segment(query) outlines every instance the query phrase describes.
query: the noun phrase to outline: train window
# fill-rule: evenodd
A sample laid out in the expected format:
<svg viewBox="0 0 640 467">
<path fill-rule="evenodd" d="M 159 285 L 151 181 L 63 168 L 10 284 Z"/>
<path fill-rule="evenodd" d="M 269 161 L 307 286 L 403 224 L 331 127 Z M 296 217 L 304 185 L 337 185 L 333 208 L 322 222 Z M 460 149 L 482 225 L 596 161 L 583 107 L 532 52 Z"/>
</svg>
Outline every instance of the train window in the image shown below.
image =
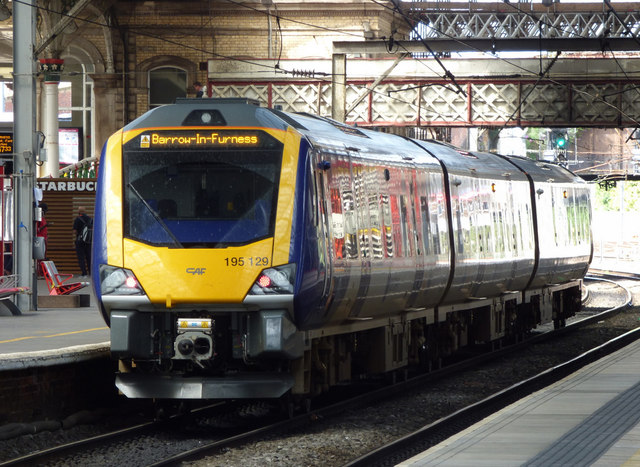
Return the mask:
<svg viewBox="0 0 640 467">
<path fill-rule="evenodd" d="M 410 188 L 411 218 L 412 223 L 411 228 L 413 232 L 412 240 L 415 242 L 414 247 L 416 255 L 423 255 L 424 251 L 422 244 L 422 234 L 417 223 L 420 217 L 420 213 L 416 211 L 416 200 L 415 189 L 416 183 L 415 176 L 415 172 L 413 172 L 413 179 L 408 187 Z"/>
<path fill-rule="evenodd" d="M 355 209 L 355 200 L 353 192 L 350 190 L 341 192 L 342 208 L 344 222 L 345 244 L 346 257 L 350 259 L 354 259 L 358 258 L 358 248 L 357 227 Z"/>
<path fill-rule="evenodd" d="M 393 240 L 392 218 L 390 202 L 390 196 L 387 194 L 380 194 L 380 201 L 382 209 L 382 221 L 383 223 L 382 228 L 384 240 L 384 249 L 386 257 L 394 257 L 394 238 Z"/>
<path fill-rule="evenodd" d="M 399 197 L 400 203 L 400 226 L 402 242 L 402 251 L 404 252 L 404 256 L 412 256 L 410 239 L 409 236 L 409 231 L 411 227 L 408 217 L 407 207 L 407 196 L 402 195 Z"/>
<path fill-rule="evenodd" d="M 358 239 L 359 248 L 363 258 L 371 257 L 369 240 L 370 230 L 370 226 L 368 210 L 368 204 L 366 198 L 366 189 L 368 172 L 368 168 L 360 164 L 353 163 L 352 170 L 354 179 L 355 197 L 356 208 L 358 215 L 357 219 Z"/>
<path fill-rule="evenodd" d="M 313 155 L 310 159 L 311 169 L 313 184 L 310 195 L 309 201 L 311 205 L 308 210 L 312 213 L 313 221 L 313 225 L 318 226 L 322 217 L 321 212 L 323 208 L 320 201 L 324 199 L 324 188 L 322 171 L 314 170 L 314 161 L 317 157 Z"/>
<path fill-rule="evenodd" d="M 431 227 L 429 208 L 428 201 L 426 196 L 420 196 L 420 206 L 422 225 L 422 237 L 425 250 L 425 255 L 430 255 L 432 250 L 431 245 L 432 240 Z"/>
<path fill-rule="evenodd" d="M 348 159 L 340 156 L 331 156 L 331 164 L 332 170 L 326 172 L 328 188 L 330 195 L 331 234 L 333 246 L 333 255 L 338 260 L 347 258 L 348 254 L 353 254 L 353 229 L 352 224 L 353 202 L 353 198 L 350 194 L 350 188 L 351 184 Z"/>
<path fill-rule="evenodd" d="M 428 175 L 428 189 L 429 191 L 428 202 L 430 217 L 428 221 L 431 231 L 431 237 L 424 242 L 433 246 L 432 254 L 439 255 L 449 250 L 444 246 L 448 245 L 448 226 L 446 206 L 446 199 L 444 195 L 444 190 L 442 178 L 439 174 L 433 173 Z"/>
<path fill-rule="evenodd" d="M 124 150 L 124 164 L 125 236 L 148 244 L 177 247 L 224 247 L 230 245 L 244 244 L 274 235 L 276 204 L 282 158 L 282 148 L 272 150 L 263 149 L 253 150 Z"/>
<path fill-rule="evenodd" d="M 380 198 L 379 189 L 380 184 L 378 180 L 379 171 L 375 168 L 371 168 L 367 173 L 365 188 L 366 188 L 367 204 L 369 215 L 369 222 L 371 246 L 371 257 L 378 259 L 384 257 L 383 248 L 382 232 L 381 207 L 379 201 Z"/>
<path fill-rule="evenodd" d="M 334 254 L 337 259 L 341 259 L 345 257 L 344 219 L 342 212 L 342 205 L 340 199 L 339 188 L 330 188 L 331 204 L 331 229 L 332 233 Z"/>
</svg>

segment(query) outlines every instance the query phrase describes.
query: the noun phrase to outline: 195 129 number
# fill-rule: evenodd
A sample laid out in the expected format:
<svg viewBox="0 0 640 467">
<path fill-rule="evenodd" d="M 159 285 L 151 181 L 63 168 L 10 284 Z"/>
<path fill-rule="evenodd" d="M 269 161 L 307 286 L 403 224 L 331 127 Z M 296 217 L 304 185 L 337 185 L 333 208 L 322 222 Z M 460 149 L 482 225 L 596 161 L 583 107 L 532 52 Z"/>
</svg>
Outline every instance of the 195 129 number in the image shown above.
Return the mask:
<svg viewBox="0 0 640 467">
<path fill-rule="evenodd" d="M 265 267 L 269 265 L 269 261 L 268 257 L 244 257 L 228 257 L 224 259 L 226 266 L 236 267 L 251 266 L 260 266 Z"/>
</svg>

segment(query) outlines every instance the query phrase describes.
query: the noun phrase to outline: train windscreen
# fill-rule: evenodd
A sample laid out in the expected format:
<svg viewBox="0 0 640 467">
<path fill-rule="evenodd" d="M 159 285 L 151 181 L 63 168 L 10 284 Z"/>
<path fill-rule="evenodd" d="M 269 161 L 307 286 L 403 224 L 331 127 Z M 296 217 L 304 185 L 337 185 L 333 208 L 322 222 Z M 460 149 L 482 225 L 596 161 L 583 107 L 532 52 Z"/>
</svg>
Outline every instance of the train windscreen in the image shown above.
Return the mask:
<svg viewBox="0 0 640 467">
<path fill-rule="evenodd" d="M 219 248 L 250 243 L 273 235 L 274 230 L 277 195 L 282 161 L 282 144 L 267 133 L 259 131 L 183 131 L 146 132 L 125 144 L 123 155 L 124 237 L 154 245 L 181 248 Z"/>
</svg>

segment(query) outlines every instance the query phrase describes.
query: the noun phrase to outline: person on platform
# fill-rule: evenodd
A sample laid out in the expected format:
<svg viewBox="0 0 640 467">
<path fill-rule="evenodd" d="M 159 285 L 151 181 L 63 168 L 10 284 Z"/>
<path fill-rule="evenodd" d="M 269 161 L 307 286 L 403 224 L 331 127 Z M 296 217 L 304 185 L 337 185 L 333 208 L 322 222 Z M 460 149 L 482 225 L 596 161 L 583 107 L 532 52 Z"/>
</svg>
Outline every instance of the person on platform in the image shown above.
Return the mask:
<svg viewBox="0 0 640 467">
<path fill-rule="evenodd" d="M 78 216 L 74 219 L 73 227 L 75 238 L 75 245 L 76 253 L 82 276 L 87 276 L 90 270 L 91 256 L 91 242 L 84 238 L 83 233 L 85 226 L 92 230 L 92 220 L 86 213 L 85 208 L 81 206 L 78 209 Z"/>
<path fill-rule="evenodd" d="M 195 97 L 198 98 L 202 98 L 204 94 L 203 88 L 201 83 L 196 81 L 193 85 L 196 92 Z"/>
</svg>

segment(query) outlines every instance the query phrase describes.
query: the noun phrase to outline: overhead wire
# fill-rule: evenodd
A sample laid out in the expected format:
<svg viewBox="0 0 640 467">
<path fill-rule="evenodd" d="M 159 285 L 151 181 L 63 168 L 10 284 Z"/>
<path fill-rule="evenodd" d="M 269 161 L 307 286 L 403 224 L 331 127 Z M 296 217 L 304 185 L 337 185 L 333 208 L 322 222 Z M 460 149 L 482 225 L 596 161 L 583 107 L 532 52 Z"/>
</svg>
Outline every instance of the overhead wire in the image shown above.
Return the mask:
<svg viewBox="0 0 640 467">
<path fill-rule="evenodd" d="M 328 31 L 341 34 L 350 35 L 361 38 L 361 35 L 342 30 L 338 30 L 308 23 L 289 18 L 282 17 L 277 11 L 275 17 L 277 18 L 280 37 L 280 47 L 278 60 L 275 66 L 255 61 L 217 53 L 202 47 L 197 47 L 143 31 L 134 29 L 130 29 L 131 33 L 145 37 L 147 37 L 203 53 L 207 53 L 213 56 L 229 60 L 253 65 L 273 71 L 292 74 L 296 71 L 283 70 L 279 65 L 279 61 L 282 53 L 282 31 L 279 21 L 280 19 Z M 507 63 L 523 71 L 529 75 L 534 73 L 530 70 L 511 62 L 503 57 L 496 56 L 488 52 L 477 49 L 477 51 Z M 408 16 L 400 8 L 396 0 L 391 1 L 395 4 L 393 9 L 374 0 L 371 0 L 375 3 L 389 9 L 396 11 L 401 14 L 409 26 L 414 27 L 410 22 L 414 20 Z M 444 67 L 438 57 L 431 50 L 430 52 L 442 67 L 445 72 L 445 77 L 452 78 L 457 88 L 457 92 L 461 92 L 465 95 L 467 94 L 462 90 L 449 70 Z M 226 0 L 224 1 L 267 15 L 271 14 L 267 11 L 264 11 L 238 1 L 232 0 Z M 80 17 L 78 15 L 71 18 L 81 21 L 103 27 L 113 28 L 113 26 L 102 22 Z M 41 10 L 62 15 L 70 16 L 41 5 L 30 5 Z M 327 79 L 323 79 L 322 76 L 331 77 L 331 73 L 325 73 L 315 72 L 315 78 L 321 81 L 330 81 Z M 513 8 L 537 20 L 536 16 L 515 6 L 516 5 L 508 4 Z M 386 98 L 405 103 L 411 104 L 413 103 L 399 98 L 386 95 Z M 547 80 L 558 85 L 566 86 L 568 85 L 548 77 Z M 622 109 L 619 109 L 614 105 L 602 99 L 604 103 L 622 112 Z M 594 98 L 600 98 L 584 91 L 577 91 Z M 540 22 L 554 28 L 559 28 L 551 23 Z M 604 1 L 613 11 L 613 8 L 608 0 Z M 23 0 L 14 0 L 14 2 L 26 4 Z M 617 19 L 624 25 L 624 22 L 616 14 Z M 456 40 L 462 43 L 460 40 L 449 36 L 450 40 Z M 374 90 L 373 93 L 383 95 L 385 94 Z M 448 36 L 442 31 L 438 31 L 441 35 Z M 426 44 L 425 40 L 420 37 L 422 44 Z M 572 32 L 572 35 L 582 37 Z M 520 105 L 524 104 L 524 98 Z M 431 48 L 427 45 L 428 51 Z M 508 125 L 508 120 L 504 126 Z M 540 81 L 540 75 L 537 80 Z"/>
<path fill-rule="evenodd" d="M 468 95 L 457 82 L 455 77 L 448 68 L 444 65 L 440 59 L 434 52 L 428 44 L 426 40 L 422 38 L 420 34 L 416 31 L 417 36 L 419 40 L 431 55 L 444 72 L 445 74 L 445 78 L 449 79 L 456 88 L 457 90 L 456 92 L 464 96 Z M 395 9 L 403 18 L 410 28 L 415 28 L 411 21 L 407 14 L 402 11 L 399 4 L 399 0 L 390 0 L 394 5 Z"/>
<path fill-rule="evenodd" d="M 586 95 L 594 99 L 600 101 L 606 105 L 612 107 L 619 112 L 629 120 L 638 125 L 637 120 L 629 115 L 622 109 L 615 105 L 608 102 L 600 96 L 574 88 L 572 88 L 574 92 Z M 523 10 L 517 6 L 509 3 L 511 7 L 535 20 L 538 24 L 547 26 L 552 28 L 559 29 L 559 27 L 543 20 L 530 13 Z M 526 101 L 531 92 L 529 92 L 521 101 L 518 107 L 505 123 L 504 121 L 503 128 L 507 127 L 508 123 Z M 504 58 L 490 54 L 492 57 L 518 67 L 528 73 L 533 73 L 529 70 L 514 64 Z M 546 81 L 565 87 L 570 86 L 568 84 L 547 76 Z M 462 43 L 462 41 L 447 34 L 431 26 L 435 31 L 444 36 Z M 580 35 L 570 30 L 570 34 L 579 38 L 586 38 Z M 533 87 L 530 91 L 534 89 L 543 76 L 541 74 Z M 476 48 L 476 51 L 485 54 L 489 54 L 488 52 Z M 627 78 L 629 77 L 617 61 L 616 62 Z M 608 0 L 604 0 L 612 11 L 613 8 Z M 616 14 L 618 21 L 624 24 L 621 18 Z M 625 23 L 625 27 L 628 33 L 632 33 Z M 550 70 L 549 66 L 544 74 L 548 74 Z M 539 29 L 540 35 L 543 30 L 541 25 Z M 379 4 L 376 0 L 371 0 L 375 2 Z M 614 55 L 612 49 L 611 54 Z M 556 57 L 552 63 L 558 58 Z"/>
<path fill-rule="evenodd" d="M 330 28 L 325 26 L 321 26 L 282 16 L 282 20 L 325 31 L 334 33 L 342 35 L 353 36 L 361 39 L 363 35 L 359 34 L 353 33 L 339 29 Z M 257 8 L 240 1 L 232 0 L 224 0 L 225 2 L 233 4 L 247 9 L 252 10 L 258 13 L 266 15 L 272 15 L 267 11 L 261 10 Z"/>
<path fill-rule="evenodd" d="M 540 63 L 540 71 L 534 85 L 530 87 L 529 91 L 520 101 L 516 109 L 502 125 L 502 129 L 506 128 L 522 106 L 525 104 L 529 96 L 541 80 L 547 75 L 545 81 L 568 88 L 571 85 L 555 79 L 548 75 L 551 67 L 558 58 L 558 54 L 547 67 L 545 71 L 542 70 L 542 61 Z M 596 95 L 573 87 L 572 89 L 575 93 L 586 95 L 595 101 L 599 101 L 614 109 L 630 121 L 638 125 L 637 120 L 628 114 L 621 108 L 609 102 L 602 96 Z M 556 29 L 560 29 L 559 27 L 543 20 L 530 13 L 523 10 L 516 6 L 509 3 L 511 7 L 535 20 L 539 25 L 538 29 L 541 41 L 543 25 Z M 521 69 L 527 73 L 532 73 L 532 71 L 512 63 L 504 58 L 476 48 L 476 51 L 484 54 L 488 54 L 492 57 L 505 62 L 511 65 Z M 636 42 L 640 43 L 626 24 L 617 14 L 608 0 L 604 0 L 611 11 L 613 11 L 618 21 L 623 24 L 628 33 L 633 36 Z M 441 35 L 458 42 L 463 43 L 462 41 L 445 33 L 445 32 L 430 26 Z M 611 54 L 614 58 L 617 64 L 627 79 L 629 78 L 626 72 L 619 63 L 610 46 Z M 572 31 L 568 31 L 570 35 L 580 38 L 586 38 Z M 381 5 L 377 0 L 371 0 L 376 4 Z M 542 49 L 539 54 L 541 61 L 542 59 Z M 406 14 L 400 11 L 401 14 L 407 18 Z M 395 0 L 393 1 L 397 11 L 397 6 Z M 498 136 L 499 132 L 497 132 L 494 139 Z M 630 135 L 627 142 L 631 137 Z"/>
<path fill-rule="evenodd" d="M 135 28 L 131 28 L 127 31 L 132 34 L 153 39 L 181 47 L 201 53 L 207 53 L 213 56 L 224 59 L 257 66 L 266 70 L 264 71 L 278 72 L 295 75 L 302 72 L 295 70 L 286 70 L 277 65 L 281 57 L 283 41 L 282 30 L 278 22 L 280 37 L 280 43 L 279 58 L 275 65 L 272 65 L 255 61 L 222 54 L 164 37 L 145 31 L 136 30 Z M 16 3 L 20 3 L 47 12 L 69 17 L 76 20 L 101 27 L 106 27 L 110 29 L 117 29 L 113 25 L 103 22 L 81 17 L 80 15 L 70 15 L 45 6 L 29 4 L 21 0 L 12 0 Z M 361 38 L 359 35 L 339 30 L 316 25 L 282 17 L 277 13 L 276 19 L 282 19 L 307 26 L 336 33 L 350 35 Z M 323 72 L 312 71 L 314 79 L 328 83 L 331 83 L 332 74 Z M 241 3 L 233 0 L 224 0 L 229 3 L 236 4 L 266 15 L 270 14 L 269 13 Z M 412 104 L 409 102 L 398 98 L 390 97 L 390 99 L 407 104 Z M 124 75 L 137 72 L 125 71 Z M 375 91 L 372 92 L 379 94 Z"/>
<path fill-rule="evenodd" d="M 628 34 L 634 39 L 634 41 L 640 45 L 640 40 L 633 33 L 625 22 L 621 19 L 609 0 L 604 0 L 604 4 L 608 6 L 609 10 L 623 26 Z M 625 69 L 619 62 L 612 49 L 609 45 L 610 52 L 616 64 L 621 71 L 627 79 L 630 79 Z M 629 91 L 636 90 L 640 94 L 640 86 L 634 86 L 628 89 Z M 634 133 L 632 131 L 625 142 L 626 144 L 633 137 Z M 608 96 L 603 95 L 603 100 Z M 623 93 L 627 91 L 621 91 L 618 93 Z M 637 126 L 639 122 L 635 122 Z"/>
<path fill-rule="evenodd" d="M 268 64 L 218 53 L 204 48 L 181 42 L 131 27 L 128 31 L 132 34 L 153 39 L 181 47 L 201 53 L 207 53 L 211 56 L 233 61 L 254 65 L 261 68 L 265 68 L 275 72 L 292 73 L 287 70 Z M 19 3 L 43 11 L 71 18 L 78 21 L 97 26 L 113 29 L 114 26 L 102 21 L 98 21 L 78 15 L 70 15 L 47 6 L 28 3 L 22 0 L 13 0 L 15 3 Z M 342 30 L 329 28 L 282 17 L 280 14 L 276 14 L 276 20 L 281 19 L 304 25 L 308 27 L 329 31 L 338 34 L 347 35 L 361 38 L 363 36 Z M 230 3 L 250 9 L 262 14 L 269 15 L 269 13 L 233 0 L 224 0 Z M 318 72 L 314 73 L 319 76 L 330 76 L 330 73 Z M 280 56 L 282 52 L 282 31 L 280 30 L 281 39 L 280 50 Z M 182 37 L 190 36 L 194 34 L 183 34 Z"/>
</svg>

